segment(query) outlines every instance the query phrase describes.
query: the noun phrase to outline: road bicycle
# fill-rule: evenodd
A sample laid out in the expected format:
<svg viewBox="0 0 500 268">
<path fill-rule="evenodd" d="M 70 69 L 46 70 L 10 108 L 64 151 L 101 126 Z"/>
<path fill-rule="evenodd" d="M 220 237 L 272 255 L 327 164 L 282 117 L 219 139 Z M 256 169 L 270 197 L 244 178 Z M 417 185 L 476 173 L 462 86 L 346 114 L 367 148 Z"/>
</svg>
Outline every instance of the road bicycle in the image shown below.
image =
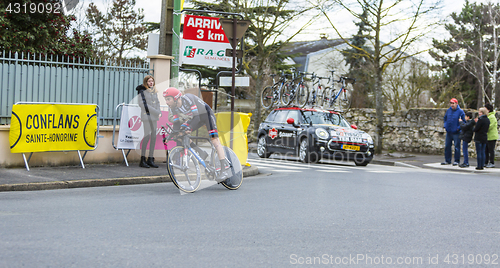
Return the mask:
<svg viewBox="0 0 500 268">
<path fill-rule="evenodd" d="M 330 71 L 331 73 L 330 81 L 332 81 L 332 86 L 325 89 L 324 102 L 325 106 L 331 109 L 335 109 L 336 103 L 339 108 L 335 110 L 346 111 L 350 108 L 352 96 L 352 90 L 347 88 L 346 84 L 354 84 L 357 79 L 341 76 L 338 81 L 333 80 L 333 75 L 334 71 Z M 338 91 L 334 89 L 334 82 L 338 83 L 341 85 Z"/>
<path fill-rule="evenodd" d="M 182 191 L 188 193 L 193 193 L 199 188 L 201 181 L 205 179 L 213 181 L 220 175 L 221 171 L 220 161 L 216 149 L 209 138 L 201 137 L 191 136 L 182 131 L 174 131 L 167 123 L 168 131 L 163 125 L 162 128 L 168 135 L 167 138 L 164 133 L 163 143 L 166 145 L 168 141 L 172 140 L 177 142 L 177 146 L 167 151 L 167 169 L 172 181 L 177 188 Z M 228 189 L 235 190 L 241 186 L 243 179 L 243 174 L 240 162 L 233 150 L 225 146 L 223 146 L 226 157 L 229 167 L 226 171 L 229 178 L 219 183 Z M 209 142 L 211 150 L 206 159 L 201 158 L 201 148 L 194 146 L 193 140 L 204 140 Z"/>
<path fill-rule="evenodd" d="M 291 105 L 295 101 L 298 107 L 304 107 L 307 103 L 308 98 L 309 94 L 309 90 L 308 87 L 304 81 L 304 78 L 307 73 L 299 72 L 297 77 L 294 76 L 292 72 L 292 78 L 290 82 L 289 86 L 285 86 L 281 94 L 282 102 L 285 106 Z"/>
<path fill-rule="evenodd" d="M 278 106 L 281 100 L 281 92 L 286 82 L 286 77 L 283 72 L 282 73 L 278 82 L 275 82 L 275 78 L 274 77 L 278 74 L 271 74 L 270 76 L 272 77 L 273 81 L 273 85 L 268 87 L 264 88 L 261 94 L 261 102 L 262 106 L 266 109 L 270 109 L 274 106 Z"/>
<path fill-rule="evenodd" d="M 308 104 L 312 106 L 323 106 L 325 86 L 321 83 L 321 80 L 330 79 L 327 77 L 320 77 L 313 73 L 311 76 L 312 88 L 310 92 L 309 101 L 308 99 Z"/>
</svg>

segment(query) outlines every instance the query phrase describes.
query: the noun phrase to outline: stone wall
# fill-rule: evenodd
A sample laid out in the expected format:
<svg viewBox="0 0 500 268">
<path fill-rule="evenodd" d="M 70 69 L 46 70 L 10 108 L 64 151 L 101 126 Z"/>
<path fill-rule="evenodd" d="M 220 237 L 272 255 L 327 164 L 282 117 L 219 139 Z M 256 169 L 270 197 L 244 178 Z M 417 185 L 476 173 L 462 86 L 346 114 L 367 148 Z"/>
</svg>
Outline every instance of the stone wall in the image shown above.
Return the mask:
<svg viewBox="0 0 500 268">
<path fill-rule="evenodd" d="M 419 108 L 396 112 L 384 112 L 384 150 L 390 150 L 408 152 L 414 152 L 432 154 L 444 154 L 445 137 L 446 132 L 443 126 L 443 119 L 446 109 L 422 108 Z M 348 113 L 344 114 L 345 118 L 352 124 L 357 125 L 359 129 L 367 132 L 374 137 L 376 129 L 376 113 L 375 109 L 351 109 Z M 469 146 L 469 152 L 475 157 L 475 144 L 472 142 Z M 500 112 L 497 112 L 495 117 L 500 118 Z M 497 152 L 500 146 L 500 142 L 497 142 Z M 475 117 L 477 115 L 476 111 L 472 111 Z"/>
</svg>

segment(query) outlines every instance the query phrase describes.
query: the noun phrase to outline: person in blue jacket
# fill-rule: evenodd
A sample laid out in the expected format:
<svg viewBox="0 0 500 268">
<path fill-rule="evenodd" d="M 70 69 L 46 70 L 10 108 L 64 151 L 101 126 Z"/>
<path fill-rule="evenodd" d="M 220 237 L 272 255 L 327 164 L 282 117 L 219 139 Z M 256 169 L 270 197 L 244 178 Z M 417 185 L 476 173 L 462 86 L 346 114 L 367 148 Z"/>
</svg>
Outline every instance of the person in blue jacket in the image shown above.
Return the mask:
<svg viewBox="0 0 500 268">
<path fill-rule="evenodd" d="M 450 101 L 450 108 L 446 112 L 444 118 L 444 127 L 446 131 L 445 150 L 445 162 L 440 164 L 445 165 L 451 164 L 452 152 L 452 142 L 454 146 L 454 160 L 453 165 L 455 166 L 460 163 L 460 144 L 461 146 L 460 137 L 460 130 L 459 118 L 465 121 L 465 114 L 463 110 L 459 107 L 457 98 L 452 98 Z"/>
</svg>

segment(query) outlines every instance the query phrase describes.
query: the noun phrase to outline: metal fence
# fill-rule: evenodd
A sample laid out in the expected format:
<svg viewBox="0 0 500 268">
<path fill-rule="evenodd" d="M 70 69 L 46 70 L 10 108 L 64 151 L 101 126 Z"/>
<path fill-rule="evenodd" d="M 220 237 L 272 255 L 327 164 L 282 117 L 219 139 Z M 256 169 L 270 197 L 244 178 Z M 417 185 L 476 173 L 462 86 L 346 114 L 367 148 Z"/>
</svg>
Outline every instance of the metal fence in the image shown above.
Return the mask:
<svg viewBox="0 0 500 268">
<path fill-rule="evenodd" d="M 119 104 L 130 102 L 137 93 L 135 89 L 137 85 L 141 84 L 145 75 L 153 73 L 148 63 L 141 64 L 129 63 L 118 65 L 113 63 L 66 57 L 60 57 L 7 52 L 4 51 L 0 56 L 0 125 L 10 124 L 12 105 L 18 102 L 51 102 L 74 103 L 94 103 L 100 107 L 100 125 L 113 125 L 114 108 Z"/>
</svg>

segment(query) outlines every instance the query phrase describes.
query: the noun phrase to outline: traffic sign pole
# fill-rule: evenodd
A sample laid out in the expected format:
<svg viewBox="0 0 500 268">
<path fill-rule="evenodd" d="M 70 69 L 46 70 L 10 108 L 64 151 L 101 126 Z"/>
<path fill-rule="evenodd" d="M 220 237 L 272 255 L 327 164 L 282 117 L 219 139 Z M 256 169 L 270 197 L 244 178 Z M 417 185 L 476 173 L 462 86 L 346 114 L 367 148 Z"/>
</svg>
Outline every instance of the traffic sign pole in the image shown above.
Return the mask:
<svg viewBox="0 0 500 268">
<path fill-rule="evenodd" d="M 235 89 L 235 82 L 236 60 L 236 54 L 237 49 L 236 49 L 238 42 L 236 31 L 237 27 L 237 19 L 233 17 L 233 35 L 232 46 L 233 50 L 232 67 L 232 78 L 231 99 L 231 116 L 230 137 L 230 148 L 233 149 L 233 141 L 234 115 L 234 111 Z"/>
<path fill-rule="evenodd" d="M 172 55 L 178 63 L 171 65 L 171 81 L 170 85 L 177 88 L 178 86 L 179 78 L 180 56 L 179 50 L 180 44 L 180 34 L 181 12 L 181 0 L 174 0 L 173 24 L 173 33 L 174 31 L 172 42 Z"/>
</svg>

